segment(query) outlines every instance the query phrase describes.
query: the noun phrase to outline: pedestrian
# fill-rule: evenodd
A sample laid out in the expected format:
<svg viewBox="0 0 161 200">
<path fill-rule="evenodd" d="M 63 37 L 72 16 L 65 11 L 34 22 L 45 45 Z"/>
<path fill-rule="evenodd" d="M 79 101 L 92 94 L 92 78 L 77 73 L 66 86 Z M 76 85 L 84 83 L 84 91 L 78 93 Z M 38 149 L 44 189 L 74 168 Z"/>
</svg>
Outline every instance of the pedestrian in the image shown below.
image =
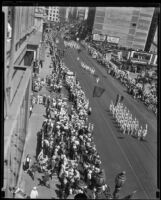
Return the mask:
<svg viewBox="0 0 161 200">
<path fill-rule="evenodd" d="M 127 172 L 123 171 L 117 175 L 115 179 L 115 189 L 113 193 L 113 197 L 116 198 L 118 192 L 120 191 L 126 180 L 126 173 Z"/>
<path fill-rule="evenodd" d="M 32 106 L 31 104 L 30 109 L 30 115 L 31 117 L 33 107 Z"/>
<path fill-rule="evenodd" d="M 96 82 L 98 85 L 99 80 L 100 81 L 99 77 L 96 78 Z"/>
<path fill-rule="evenodd" d="M 88 115 L 91 115 L 92 109 L 90 106 L 88 110 Z"/>
<path fill-rule="evenodd" d="M 30 198 L 33 199 L 37 199 L 38 195 L 38 192 L 36 187 L 34 186 L 32 190 L 31 189 Z"/>
<path fill-rule="evenodd" d="M 31 161 L 31 159 L 29 155 L 29 153 L 26 157 L 25 162 L 23 166 L 24 171 L 27 171 L 29 169 Z"/>
</svg>

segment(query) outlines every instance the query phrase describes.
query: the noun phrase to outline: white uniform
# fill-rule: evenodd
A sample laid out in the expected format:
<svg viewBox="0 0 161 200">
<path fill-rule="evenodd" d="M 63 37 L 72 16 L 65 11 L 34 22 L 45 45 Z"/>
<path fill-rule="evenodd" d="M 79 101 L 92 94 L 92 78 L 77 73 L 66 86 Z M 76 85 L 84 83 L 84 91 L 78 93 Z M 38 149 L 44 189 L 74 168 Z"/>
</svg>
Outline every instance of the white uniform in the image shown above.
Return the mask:
<svg viewBox="0 0 161 200">
<path fill-rule="evenodd" d="M 139 141 L 142 135 L 142 131 L 143 132 L 142 126 L 141 126 L 138 131 L 138 135 L 137 136 Z"/>
<path fill-rule="evenodd" d="M 145 136 L 146 138 L 147 132 L 147 127 L 144 129 L 143 129 L 141 137 L 142 140 L 144 140 Z"/>
<path fill-rule="evenodd" d="M 38 196 L 38 192 L 36 188 L 37 187 L 33 187 L 32 191 L 31 189 L 30 198 L 32 199 L 36 199 Z"/>
</svg>

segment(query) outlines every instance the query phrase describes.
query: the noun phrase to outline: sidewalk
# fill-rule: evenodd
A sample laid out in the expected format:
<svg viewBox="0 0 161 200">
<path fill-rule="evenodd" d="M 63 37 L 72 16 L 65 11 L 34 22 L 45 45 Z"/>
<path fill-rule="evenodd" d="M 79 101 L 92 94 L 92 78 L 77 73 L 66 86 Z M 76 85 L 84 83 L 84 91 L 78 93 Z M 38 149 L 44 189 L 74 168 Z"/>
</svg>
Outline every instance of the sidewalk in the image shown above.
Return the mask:
<svg viewBox="0 0 161 200">
<path fill-rule="evenodd" d="M 42 126 L 43 120 L 45 119 L 43 115 L 45 114 L 45 108 L 44 106 L 39 104 L 35 104 L 33 110 L 33 112 L 29 120 L 29 126 L 28 133 L 26 139 L 22 161 L 23 162 L 27 154 L 29 154 L 31 158 L 31 163 L 32 165 L 35 161 L 36 150 L 37 140 L 37 134 L 40 130 Z M 23 171 L 21 166 L 20 172 L 19 187 L 29 196 L 33 186 L 37 186 L 37 189 L 39 194 L 38 198 L 43 198 L 47 199 L 53 197 L 57 198 L 57 196 L 55 192 L 56 188 L 56 184 L 60 183 L 59 182 L 56 176 L 51 181 L 50 186 L 51 184 L 51 188 L 49 190 L 47 187 L 43 186 L 38 186 L 39 181 L 36 179 L 41 177 L 41 175 L 36 172 L 35 175 L 35 180 L 33 181 L 31 177 Z M 52 68 L 48 68 L 51 62 L 51 56 L 47 57 L 47 54 L 45 56 L 45 60 L 44 65 L 40 72 L 40 76 L 41 78 L 45 78 L 47 74 L 51 74 Z M 46 93 L 48 93 L 44 87 L 41 91 L 41 94 Z M 46 54 L 49 51 L 47 50 L 46 50 Z"/>
</svg>

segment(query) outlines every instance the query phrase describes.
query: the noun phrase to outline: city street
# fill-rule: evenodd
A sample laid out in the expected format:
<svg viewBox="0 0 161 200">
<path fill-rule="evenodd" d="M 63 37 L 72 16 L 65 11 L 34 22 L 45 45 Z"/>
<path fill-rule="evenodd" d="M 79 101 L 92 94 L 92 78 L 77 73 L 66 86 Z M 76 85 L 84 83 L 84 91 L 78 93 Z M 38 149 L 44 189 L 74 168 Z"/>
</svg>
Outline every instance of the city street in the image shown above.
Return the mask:
<svg viewBox="0 0 161 200">
<path fill-rule="evenodd" d="M 107 183 L 114 189 L 114 179 L 115 175 L 124 169 L 127 173 L 127 180 L 125 185 L 119 195 L 123 197 L 128 193 L 132 192 L 132 191 L 137 189 L 136 198 L 149 199 L 154 199 L 157 188 L 157 125 L 157 120 L 154 114 L 147 109 L 141 102 L 138 102 L 126 93 L 126 88 L 121 85 L 118 81 L 114 79 L 93 59 L 89 56 L 86 50 L 83 50 L 79 55 L 75 49 L 67 49 L 64 60 L 66 64 L 71 70 L 75 72 L 81 84 L 83 90 L 84 90 L 92 108 L 92 114 L 90 119 L 94 124 L 94 137 L 98 151 L 101 155 L 103 167 L 106 172 Z M 116 125 L 109 111 L 109 106 L 112 99 L 115 103 L 116 96 L 118 93 L 124 96 L 124 103 L 132 113 L 144 127 L 146 122 L 148 125 L 148 134 L 145 141 L 140 141 L 130 136 L 123 137 Z M 82 69 L 80 65 L 80 61 L 84 61 L 86 64 L 95 68 L 97 75 L 101 78 L 99 85 L 104 87 L 106 90 L 101 98 L 92 98 L 93 89 L 96 84 L 95 78 Z M 61 40 L 60 46 L 62 49 L 63 43 Z M 77 57 L 81 58 L 78 62 Z"/>
<path fill-rule="evenodd" d="M 105 5 L 101 7 L 92 5 L 91 7 L 67 6 L 42 6 L 38 4 L 31 6 L 25 6 L 21 3 L 11 6 L 5 2 L 2 7 L 4 30 L 4 77 L 5 83 L 3 87 L 4 113 L 4 144 L 2 180 L 2 194 L 4 198 L 57 199 L 158 199 L 160 195 L 159 170 L 159 156 L 158 113 L 158 33 L 159 27 L 158 22 L 160 14 L 160 5 L 135 6 L 131 7 L 123 4 L 121 7 Z"/>
</svg>

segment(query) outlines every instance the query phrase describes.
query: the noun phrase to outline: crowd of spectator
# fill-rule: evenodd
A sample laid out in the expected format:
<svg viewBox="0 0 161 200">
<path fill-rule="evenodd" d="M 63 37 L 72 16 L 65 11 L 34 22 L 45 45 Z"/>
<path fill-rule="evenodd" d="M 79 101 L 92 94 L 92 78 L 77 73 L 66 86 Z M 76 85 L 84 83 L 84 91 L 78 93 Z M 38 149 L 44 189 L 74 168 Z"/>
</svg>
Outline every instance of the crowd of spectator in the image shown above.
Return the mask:
<svg viewBox="0 0 161 200">
<path fill-rule="evenodd" d="M 63 199 L 67 199 L 70 195 L 74 195 L 77 200 L 78 195 L 84 199 L 119 199 L 119 193 L 126 180 L 126 172 L 124 171 L 118 174 L 115 179 L 115 188 L 112 195 L 109 185 L 106 184 L 105 170 L 102 168 L 100 155 L 97 151 L 93 136 L 94 132 L 94 124 L 90 122 L 89 117 L 91 114 L 91 109 L 89 105 L 89 100 L 87 99 L 75 74 L 68 69 L 62 59 L 60 58 L 58 48 L 54 47 L 54 43 L 51 36 L 46 38 L 48 38 L 47 42 L 52 60 L 51 67 L 53 68 L 51 74 L 46 77 L 45 83 L 51 95 L 37 95 L 37 97 L 33 96 L 32 103 L 43 104 L 46 110 L 46 119 L 43 121 L 41 129 L 38 134 L 36 154 L 36 162 L 32 165 L 30 165 L 30 157 L 28 155 L 24 164 L 24 170 L 28 172 L 34 181 L 36 171 L 43 174 L 42 179 L 39 179 L 40 184 L 50 188 L 50 179 L 54 179 L 56 175 L 60 182 L 59 198 Z M 30 194 L 30 198 L 37 198 L 38 196 L 37 188 L 35 186 Z M 66 98 L 62 93 L 62 88 L 66 89 L 68 94 Z M 128 199 L 132 198 L 134 193 L 129 194 Z"/>
<path fill-rule="evenodd" d="M 131 95 L 133 96 L 133 98 L 143 101 L 143 103 L 147 106 L 149 110 L 152 110 L 157 116 L 157 98 L 156 85 L 147 90 L 145 86 L 144 88 L 144 79 L 132 78 L 131 77 L 129 71 L 119 69 L 118 67 L 109 60 L 107 62 L 105 55 L 103 55 L 98 51 L 95 48 L 91 47 L 89 43 L 83 42 L 82 44 L 87 48 L 90 55 L 94 58 L 102 65 L 106 67 L 107 71 L 108 75 L 109 74 L 118 80 L 127 88 L 127 92 Z"/>
</svg>

